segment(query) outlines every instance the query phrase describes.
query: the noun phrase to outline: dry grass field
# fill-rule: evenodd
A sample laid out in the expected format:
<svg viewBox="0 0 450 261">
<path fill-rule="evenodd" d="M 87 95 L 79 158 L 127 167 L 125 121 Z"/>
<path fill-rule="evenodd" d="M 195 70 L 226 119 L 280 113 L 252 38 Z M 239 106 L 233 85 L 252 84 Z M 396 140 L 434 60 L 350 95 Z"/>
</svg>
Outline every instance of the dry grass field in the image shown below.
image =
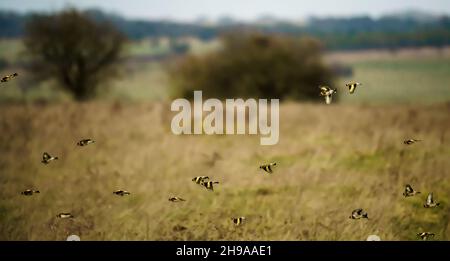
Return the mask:
<svg viewBox="0 0 450 261">
<path fill-rule="evenodd" d="M 206 136 L 175 136 L 170 131 L 171 112 L 169 102 L 144 102 L 134 103 L 97 101 L 79 104 L 72 103 L 13 105 L 1 104 L 0 109 L 0 240 L 65 240 L 68 235 L 77 234 L 84 240 L 365 240 L 369 234 L 377 234 L 384 240 L 418 240 L 416 234 L 423 231 L 435 232 L 437 240 L 450 240 L 450 104 L 426 105 L 322 105 L 286 103 L 281 105 L 280 142 L 274 146 L 259 146 L 259 136 Z M 220 182 L 211 193 L 190 180 L 199 175 L 206 175 Z M 370 220 L 349 220 L 350 211 L 360 207 L 368 211 Z M 442 206 L 428 210 L 422 206 L 429 191 Z M 402 192 L 407 182 L 423 194 L 405 199 Z M 258 168 L 260 164 L 272 161 L 279 163 L 271 176 Z M 60 157 L 47 165 L 40 163 L 43 151 Z M 93 138 L 98 142 L 84 147 L 75 146 L 81 138 Z M 36 188 L 42 193 L 29 197 L 19 195 L 26 188 Z M 230 217 L 247 216 L 246 224 L 236 227 Z M 132 195 L 122 197 L 111 194 L 115 189 L 127 189 Z M 424 141 L 407 147 L 402 141 L 408 138 L 418 138 Z M 71 212 L 75 219 L 56 219 L 59 212 Z M 186 202 L 172 203 L 167 200 L 172 196 L 186 198 Z M 213 153 L 218 153 L 222 158 L 211 162 Z"/>
</svg>

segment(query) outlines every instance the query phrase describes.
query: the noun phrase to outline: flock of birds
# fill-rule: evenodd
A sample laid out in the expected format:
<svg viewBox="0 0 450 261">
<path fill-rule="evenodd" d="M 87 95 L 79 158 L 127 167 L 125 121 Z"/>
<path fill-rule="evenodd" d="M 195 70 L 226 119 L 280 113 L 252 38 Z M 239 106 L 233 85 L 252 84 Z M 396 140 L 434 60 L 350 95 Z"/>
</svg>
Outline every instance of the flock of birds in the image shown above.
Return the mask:
<svg viewBox="0 0 450 261">
<path fill-rule="evenodd" d="M 319 86 L 320 92 L 320 96 L 324 97 L 326 104 L 331 104 L 333 95 L 337 93 L 337 89 L 333 89 L 328 86 Z M 357 86 L 361 86 L 362 84 L 358 82 L 350 82 L 345 84 L 348 87 L 350 95 L 351 93 L 352 95 L 355 91 Z"/>
<path fill-rule="evenodd" d="M 214 186 L 220 182 L 211 180 L 208 176 L 197 176 L 191 179 L 196 184 L 210 191 L 214 191 Z M 337 93 L 337 89 L 333 89 L 327 86 L 319 86 L 320 92 L 320 96 L 324 97 L 326 104 L 330 104 L 332 100 L 332 96 Z M 369 219 L 368 213 L 363 208 L 353 209 L 349 218 L 354 220 L 361 219 Z M 429 193 L 423 206 L 425 208 L 435 208 L 441 204 L 434 201 L 433 192 Z M 420 194 L 422 192 L 414 190 L 410 184 L 406 184 L 403 194 L 404 197 L 411 197 Z M 259 168 L 268 174 L 272 174 L 277 163 L 275 161 L 270 163 L 261 165 Z M 58 156 L 52 156 L 48 153 L 44 151 L 41 163 L 48 164 L 54 160 L 58 160 Z M 357 87 L 363 85 L 358 82 L 350 82 L 345 85 L 349 90 L 350 95 L 354 93 Z M 92 139 L 82 139 L 76 143 L 76 145 L 82 147 L 96 142 Z M 247 218 L 243 216 L 241 217 L 232 217 L 231 220 L 237 226 L 242 225 Z M 435 236 L 435 234 L 430 232 L 421 232 L 416 235 L 424 240 L 428 239 Z M 23 195 L 28 197 L 41 192 L 38 190 L 28 189 L 20 193 Z M 61 219 L 74 218 L 73 214 L 64 212 L 56 215 L 56 217 Z M 124 196 L 132 194 L 128 191 L 124 190 L 116 190 L 112 193 L 118 196 Z M 15 73 L 13 74 L 2 77 L 1 82 L 7 82 L 19 75 Z M 174 196 L 167 199 L 171 202 L 183 202 L 187 200 L 180 197 Z M 409 139 L 404 141 L 404 145 L 411 145 L 421 141 L 417 139 Z M 219 159 L 220 155 L 214 153 L 212 161 Z"/>
<path fill-rule="evenodd" d="M 320 92 L 320 96 L 324 97 L 326 104 L 331 104 L 333 95 L 337 93 L 337 89 L 333 89 L 328 86 L 319 86 Z M 349 217 L 351 219 L 369 219 L 368 214 L 363 208 L 359 208 L 354 210 Z M 424 208 L 432 208 L 439 207 L 440 203 L 434 201 L 433 193 L 431 191 L 428 195 L 424 204 Z M 420 191 L 415 191 L 410 184 L 406 184 L 403 194 L 404 197 L 411 197 L 421 193 Z M 359 82 L 350 82 L 345 84 L 347 88 L 348 87 L 350 95 L 354 93 L 357 87 L 363 84 Z M 421 232 L 416 235 L 424 240 L 435 236 L 435 234 L 430 232 Z M 422 140 L 417 139 L 408 139 L 403 142 L 406 145 L 411 145 Z M 271 165 L 267 165 L 260 167 L 271 173 Z M 274 165 L 276 163 L 271 163 Z"/>
</svg>

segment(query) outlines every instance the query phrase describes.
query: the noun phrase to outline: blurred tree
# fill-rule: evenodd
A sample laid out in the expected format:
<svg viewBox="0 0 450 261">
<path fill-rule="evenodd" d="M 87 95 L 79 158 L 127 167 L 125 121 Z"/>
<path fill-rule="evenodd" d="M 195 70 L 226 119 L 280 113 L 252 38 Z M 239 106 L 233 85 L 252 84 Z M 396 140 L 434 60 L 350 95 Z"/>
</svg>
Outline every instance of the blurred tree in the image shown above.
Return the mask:
<svg viewBox="0 0 450 261">
<path fill-rule="evenodd" d="M 226 34 L 223 38 L 224 45 L 222 49 L 216 52 L 201 56 L 188 56 L 169 69 L 172 83 L 174 96 L 192 98 L 193 90 L 203 90 L 204 97 L 230 98 L 237 97 L 272 98 L 306 100 L 320 100 L 318 93 L 318 86 L 324 84 L 332 84 L 334 76 L 331 69 L 322 63 L 322 52 L 321 45 L 317 40 L 305 37 L 301 38 L 295 38 L 284 36 L 267 35 L 255 33 Z"/>
<path fill-rule="evenodd" d="M 39 79 L 54 78 L 66 89 L 71 92 L 76 100 L 81 101 L 95 96 L 98 85 L 115 75 L 121 50 L 126 38 L 108 22 L 97 22 L 75 10 L 71 9 L 54 15 L 35 15 L 27 22 L 24 43 L 27 51 L 33 59 L 30 69 Z"/>
</svg>

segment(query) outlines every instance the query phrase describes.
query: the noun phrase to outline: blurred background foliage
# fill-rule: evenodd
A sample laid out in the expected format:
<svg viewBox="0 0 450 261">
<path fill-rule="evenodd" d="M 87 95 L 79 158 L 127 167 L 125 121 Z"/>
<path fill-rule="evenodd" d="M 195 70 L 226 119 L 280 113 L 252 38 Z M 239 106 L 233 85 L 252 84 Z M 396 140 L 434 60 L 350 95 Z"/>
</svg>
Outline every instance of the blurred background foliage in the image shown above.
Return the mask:
<svg viewBox="0 0 450 261">
<path fill-rule="evenodd" d="M 296 38 L 277 35 L 266 35 L 258 33 L 230 33 L 222 36 L 223 46 L 220 50 L 201 56 L 190 55 L 171 68 L 170 75 L 174 89 L 173 96 L 191 98 L 194 90 L 202 90 L 204 97 L 215 97 L 223 100 L 228 97 L 259 98 L 272 98 L 306 100 L 318 100 L 317 89 L 318 84 L 331 84 L 333 79 L 333 72 L 322 62 L 322 48 L 320 42 L 308 37 Z"/>
<path fill-rule="evenodd" d="M 175 97 L 190 97 L 193 89 L 203 89 L 207 97 L 276 97 L 285 100 L 320 101 L 320 97 L 315 93 L 319 84 L 330 84 L 345 92 L 345 82 L 351 80 L 365 81 L 367 88 L 357 96 L 336 95 L 335 101 L 347 103 L 406 103 L 419 102 L 428 103 L 449 101 L 449 65 L 450 25 L 448 16 L 409 11 L 372 18 L 368 16 L 356 16 L 339 18 L 313 17 L 303 22 L 298 22 L 269 17 L 244 22 L 225 17 L 214 22 L 199 20 L 191 23 L 166 20 L 144 20 L 125 18 L 120 15 L 105 12 L 98 9 L 71 10 L 81 20 L 64 29 L 64 23 L 54 23 L 51 35 L 36 27 L 33 40 L 29 29 L 39 16 L 53 21 L 69 10 L 42 14 L 36 13 L 19 13 L 0 9 L 0 21 L 4 28 L 0 32 L 0 74 L 17 72 L 22 76 L 7 84 L 12 88 L 3 88 L 0 97 L 3 102 L 83 100 L 94 97 L 108 100 L 145 101 L 165 100 Z M 63 60 L 71 65 L 53 62 L 53 67 L 49 66 L 52 59 L 45 59 L 42 51 L 48 47 L 42 44 L 44 38 L 64 49 Z M 110 48 L 114 48 L 114 53 L 106 66 L 95 73 L 90 70 L 80 70 L 80 64 L 94 63 Z M 59 72 L 64 66 L 70 68 L 70 78 Z M 74 37 L 60 37 L 64 31 L 73 31 Z M 90 23 L 95 30 L 86 30 L 83 21 Z M 66 79 L 77 79 L 78 84 L 68 84 Z M 433 86 L 433 91 L 427 91 L 424 85 Z M 406 83 L 407 77 L 416 79 Z M 87 90 L 77 94 L 73 90 Z"/>
<path fill-rule="evenodd" d="M 200 21 L 196 23 L 185 23 L 170 21 L 154 21 L 127 19 L 117 14 L 107 13 L 97 9 L 90 9 L 82 12 L 98 21 L 107 21 L 113 23 L 116 27 L 127 35 L 130 39 L 139 40 L 146 38 L 168 37 L 175 38 L 190 36 L 206 41 L 213 39 L 224 33 L 243 29 L 269 33 L 283 33 L 296 36 L 308 34 L 316 37 L 324 42 L 326 47 L 331 50 L 381 48 L 398 48 L 408 46 L 446 46 L 450 40 L 450 18 L 446 15 L 433 15 L 418 11 L 408 11 L 395 14 L 385 15 L 378 18 L 374 18 L 367 16 L 358 16 L 343 18 L 312 17 L 304 23 L 298 23 L 286 20 L 270 17 L 246 23 L 229 18 L 220 20 L 213 24 Z M 24 33 L 24 26 L 26 22 L 33 14 L 23 14 L 0 10 L 0 24 L 5 26 L 0 32 L 0 38 L 22 37 Z"/>
<path fill-rule="evenodd" d="M 36 80 L 55 79 L 59 86 L 71 93 L 76 100 L 81 101 L 95 97 L 98 87 L 116 75 L 119 58 L 125 41 L 124 35 L 109 22 L 98 22 L 74 9 L 70 9 L 55 15 L 36 15 L 27 20 L 24 41 L 24 45 L 30 60 L 28 70 Z"/>
</svg>

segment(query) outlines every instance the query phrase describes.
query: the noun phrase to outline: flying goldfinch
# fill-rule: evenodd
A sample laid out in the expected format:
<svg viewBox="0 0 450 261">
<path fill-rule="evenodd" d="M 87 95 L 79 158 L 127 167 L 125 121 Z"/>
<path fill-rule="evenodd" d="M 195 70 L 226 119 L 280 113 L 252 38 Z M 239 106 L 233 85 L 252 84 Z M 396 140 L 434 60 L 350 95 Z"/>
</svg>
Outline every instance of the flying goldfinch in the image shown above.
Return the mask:
<svg viewBox="0 0 450 261">
<path fill-rule="evenodd" d="M 43 153 L 43 158 L 41 162 L 45 164 L 47 164 L 54 160 L 58 160 L 58 157 L 52 156 L 48 153 L 46 152 Z"/>
<path fill-rule="evenodd" d="M 423 240 L 427 240 L 431 237 L 434 237 L 435 235 L 434 233 L 426 232 L 420 232 L 422 233 L 418 233 L 417 236 L 421 238 Z"/>
<path fill-rule="evenodd" d="M 117 191 L 113 191 L 113 194 L 120 196 L 130 195 L 131 193 L 127 191 L 123 190 L 115 190 Z"/>
<path fill-rule="evenodd" d="M 260 166 L 260 170 L 261 169 L 267 172 L 267 173 L 271 173 L 269 174 L 273 173 L 273 169 L 271 169 L 275 166 L 276 166 L 277 163 L 268 163 L 270 164 L 265 164 Z"/>
<path fill-rule="evenodd" d="M 415 191 L 410 184 L 406 184 L 405 189 L 403 195 L 404 197 L 408 197 L 413 196 L 417 194 L 418 194 L 422 193 L 419 191 Z"/>
<path fill-rule="evenodd" d="M 207 182 L 203 182 L 203 186 L 207 189 L 211 191 L 214 191 L 214 184 L 219 184 L 219 182 L 217 181 L 205 181 Z"/>
<path fill-rule="evenodd" d="M 321 96 L 325 98 L 326 105 L 327 104 L 331 104 L 332 99 L 332 95 L 336 93 L 337 93 L 337 89 L 331 89 L 330 87 L 326 86 L 319 86 L 320 90 L 321 90 L 320 95 Z"/>
<path fill-rule="evenodd" d="M 197 184 L 202 185 L 203 185 L 203 183 L 209 180 L 209 177 L 207 176 L 199 176 L 195 177 L 191 180 Z"/>
<path fill-rule="evenodd" d="M 59 213 L 56 217 L 63 219 L 72 218 L 74 218 L 74 216 L 70 213 Z"/>
<path fill-rule="evenodd" d="M 369 219 L 368 216 L 367 212 L 366 212 L 361 208 L 353 210 L 351 216 L 348 217 L 351 219 L 360 219 L 364 218 Z"/>
<path fill-rule="evenodd" d="M 407 139 L 409 140 L 405 140 L 404 143 L 406 145 L 411 145 L 417 142 L 419 142 L 423 140 L 413 139 Z"/>
<path fill-rule="evenodd" d="M 242 222 L 244 222 L 246 218 L 244 217 L 238 217 L 236 218 L 231 218 L 233 222 L 236 226 L 238 226 L 242 224 L 244 223 Z"/>
<path fill-rule="evenodd" d="M 429 193 L 427 197 L 426 201 L 424 205 L 425 208 L 433 208 L 439 206 L 440 204 L 439 202 L 435 202 L 433 198 L 433 193 Z"/>
<path fill-rule="evenodd" d="M 185 199 L 178 197 L 171 197 L 170 196 L 169 201 L 174 202 L 178 202 L 187 201 Z"/>
<path fill-rule="evenodd" d="M 31 196 L 36 193 L 41 193 L 39 192 L 41 191 L 37 190 L 28 189 L 20 193 L 23 195 L 26 196 Z"/>
<path fill-rule="evenodd" d="M 18 76 L 18 75 L 17 73 L 13 73 L 13 74 L 5 76 L 1 78 L 0 82 L 7 82 L 13 78 Z"/>
<path fill-rule="evenodd" d="M 356 87 L 362 85 L 361 83 L 357 82 L 350 82 L 345 85 L 349 88 L 349 93 L 352 94 L 353 94 L 356 89 Z"/>
<path fill-rule="evenodd" d="M 95 141 L 91 139 L 83 139 L 78 142 L 77 143 L 78 146 L 86 146 L 90 144 L 95 143 Z"/>
</svg>

